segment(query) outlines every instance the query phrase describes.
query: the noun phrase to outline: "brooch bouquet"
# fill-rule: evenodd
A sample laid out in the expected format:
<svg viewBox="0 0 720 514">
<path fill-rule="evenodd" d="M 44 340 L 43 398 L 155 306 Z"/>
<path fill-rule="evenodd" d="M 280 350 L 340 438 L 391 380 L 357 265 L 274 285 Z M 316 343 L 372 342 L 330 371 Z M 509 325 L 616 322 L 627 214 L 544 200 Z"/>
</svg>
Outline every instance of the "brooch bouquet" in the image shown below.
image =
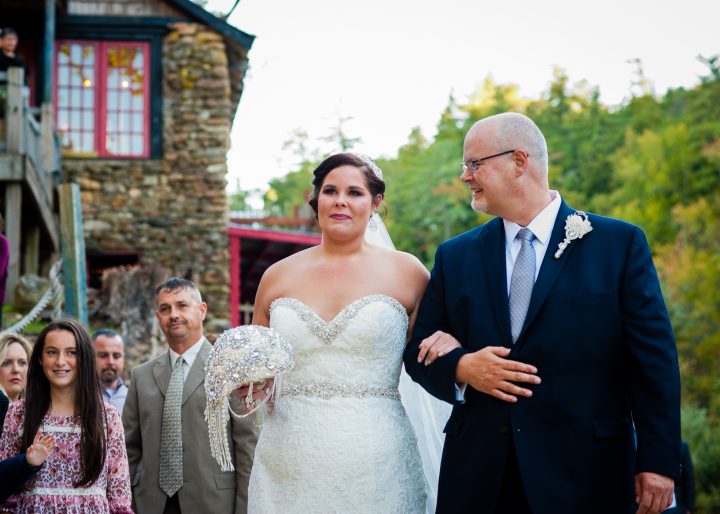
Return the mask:
<svg viewBox="0 0 720 514">
<path fill-rule="evenodd" d="M 577 211 L 573 214 L 567 216 L 565 223 L 565 237 L 563 241 L 559 243 L 558 248 L 554 255 L 554 259 L 559 259 L 563 252 L 572 241 L 576 239 L 581 239 L 588 233 L 593 230 L 593 228 L 586 213 L 582 211 Z"/>
<path fill-rule="evenodd" d="M 269 393 L 268 398 L 275 394 L 281 374 L 293 368 L 294 362 L 292 347 L 276 332 L 272 329 L 256 325 L 247 325 L 226 330 L 215 341 L 205 365 L 205 387 L 207 400 L 205 416 L 208 425 L 211 453 L 225 472 L 233 470 L 226 427 L 231 413 L 236 417 L 243 417 L 249 415 L 251 411 L 245 414 L 237 414 L 230 408 L 229 397 L 237 389 L 243 386 L 249 386 L 249 390 L 245 403 L 249 407 L 256 407 L 252 399 L 253 385 L 265 381 L 270 378 L 275 378 L 273 389 Z"/>
</svg>

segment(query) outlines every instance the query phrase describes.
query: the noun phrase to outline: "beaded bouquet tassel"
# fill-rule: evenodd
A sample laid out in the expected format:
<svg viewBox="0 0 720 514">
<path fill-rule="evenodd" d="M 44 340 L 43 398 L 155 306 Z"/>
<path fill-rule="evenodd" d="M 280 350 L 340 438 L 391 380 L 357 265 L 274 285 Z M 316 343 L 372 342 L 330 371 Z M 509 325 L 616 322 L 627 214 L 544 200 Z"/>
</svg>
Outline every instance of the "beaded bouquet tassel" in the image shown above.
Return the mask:
<svg viewBox="0 0 720 514">
<path fill-rule="evenodd" d="M 231 413 L 236 417 L 246 417 L 258 407 L 252 400 L 252 392 L 254 384 L 262 383 L 271 378 L 275 378 L 275 382 L 265 401 L 276 394 L 281 374 L 293 368 L 294 364 L 292 347 L 272 329 L 255 325 L 247 325 L 228 330 L 219 336 L 215 342 L 205 366 L 205 385 L 207 400 L 205 417 L 208 427 L 211 452 L 223 471 L 234 471 L 227 431 L 227 427 Z M 244 404 L 253 409 L 244 414 L 237 414 L 230 409 L 229 397 L 237 389 L 247 384 L 250 390 Z"/>
<path fill-rule="evenodd" d="M 234 466 L 232 462 L 228 438 L 225 428 L 229 420 L 229 402 L 226 397 L 222 402 L 222 408 L 207 409 L 205 414 L 209 429 L 209 439 L 212 456 L 216 459 L 222 471 L 234 471 Z M 219 431 L 213 427 L 224 427 Z"/>
</svg>

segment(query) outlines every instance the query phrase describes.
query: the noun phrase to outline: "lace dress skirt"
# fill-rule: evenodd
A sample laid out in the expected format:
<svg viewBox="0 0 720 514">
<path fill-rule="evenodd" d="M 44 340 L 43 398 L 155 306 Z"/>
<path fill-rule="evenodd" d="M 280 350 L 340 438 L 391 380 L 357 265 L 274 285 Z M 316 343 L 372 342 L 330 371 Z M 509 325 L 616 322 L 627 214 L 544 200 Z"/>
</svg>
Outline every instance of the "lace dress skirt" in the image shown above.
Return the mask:
<svg viewBox="0 0 720 514">
<path fill-rule="evenodd" d="M 384 397 L 345 397 L 323 398 L 286 395 L 282 397 L 263 427 L 256 450 L 249 491 L 249 513 L 420 513 L 425 511 L 425 487 L 415 437 L 400 400 Z"/>
</svg>

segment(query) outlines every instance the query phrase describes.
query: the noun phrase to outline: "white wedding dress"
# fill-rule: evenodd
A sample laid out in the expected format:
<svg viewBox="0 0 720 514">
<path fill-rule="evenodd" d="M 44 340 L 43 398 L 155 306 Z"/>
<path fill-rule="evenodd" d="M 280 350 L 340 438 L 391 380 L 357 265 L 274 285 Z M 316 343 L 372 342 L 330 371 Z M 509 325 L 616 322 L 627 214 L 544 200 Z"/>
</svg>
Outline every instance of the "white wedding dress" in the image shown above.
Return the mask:
<svg viewBox="0 0 720 514">
<path fill-rule="evenodd" d="M 278 398 L 262 429 L 256 449 L 249 487 L 248 513 L 423 513 L 426 509 L 426 488 L 416 439 L 397 391 L 408 323 L 407 313 L 399 301 L 384 295 L 371 295 L 360 298 L 344 308 L 333 320 L 326 322 L 300 301 L 289 298 L 275 299 L 270 308 L 270 325 L 294 347 L 295 369 L 283 376 Z"/>
</svg>

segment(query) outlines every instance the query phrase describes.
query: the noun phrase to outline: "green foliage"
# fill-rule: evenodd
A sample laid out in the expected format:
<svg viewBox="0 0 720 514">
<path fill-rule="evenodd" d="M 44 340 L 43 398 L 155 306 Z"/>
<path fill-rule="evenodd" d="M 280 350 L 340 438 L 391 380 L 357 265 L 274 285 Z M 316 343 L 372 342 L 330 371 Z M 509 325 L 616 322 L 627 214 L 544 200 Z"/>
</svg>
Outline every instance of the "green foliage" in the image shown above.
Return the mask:
<svg viewBox="0 0 720 514">
<path fill-rule="evenodd" d="M 283 150 L 289 153 L 295 160 L 294 170 L 290 171 L 283 177 L 270 180 L 268 190 L 263 197 L 266 210 L 275 215 L 290 215 L 298 206 L 306 204 L 312 192 L 312 172 L 320 161 L 320 152 L 309 148 L 309 137 L 306 131 L 297 128 L 283 146 Z"/>
<path fill-rule="evenodd" d="M 317 164 L 310 162 L 304 162 L 299 170 L 288 173 L 285 177 L 276 179 L 269 181 L 269 190 L 264 196 L 266 209 L 273 214 L 282 215 L 291 213 L 294 207 L 298 206 L 300 203 L 305 204 L 310 197 L 312 190 L 312 172 Z"/>
<path fill-rule="evenodd" d="M 399 150 L 397 159 L 379 161 L 387 180 L 386 201 L 388 213 L 386 222 L 398 249 L 412 252 L 429 265 L 432 261 L 438 243 L 478 224 L 478 217 L 468 206 L 469 199 L 466 189 L 457 179 L 461 170 L 462 141 L 463 129 L 453 113 L 452 99 L 438 126 L 438 135 L 429 146 L 418 130 L 414 131 L 408 143 Z"/>
<path fill-rule="evenodd" d="M 716 193 L 706 198 L 701 198 L 688 206 L 676 205 L 671 211 L 679 233 L 672 243 L 658 247 L 656 262 L 663 283 L 676 337 L 682 370 L 685 402 L 705 409 L 710 417 L 720 423 L 720 375 L 716 374 L 720 366 L 720 194 Z"/>
<path fill-rule="evenodd" d="M 48 323 L 40 320 L 37 320 L 30 323 L 23 328 L 23 333 L 27 335 L 39 335 L 42 330 L 43 330 Z"/>
<path fill-rule="evenodd" d="M 312 172 L 318 165 L 330 152 L 321 152 L 318 148 L 310 146 L 308 133 L 302 129 L 296 129 L 287 141 L 283 144 L 283 148 L 295 161 L 294 169 L 290 171 L 283 177 L 270 180 L 268 190 L 263 197 L 266 210 L 275 215 L 289 215 L 294 212 L 300 207 L 306 205 L 313 191 L 312 180 Z M 345 124 L 353 118 L 339 116 L 329 135 L 320 139 L 334 151 L 347 151 L 352 149 L 354 145 L 362 140 L 357 137 L 352 137 L 345 131 Z"/>
<path fill-rule="evenodd" d="M 695 513 L 720 513 L 720 424 L 717 418 L 712 418 L 705 409 L 687 405 L 682 408 L 683 430 L 683 438 L 688 444 L 693 462 L 693 466 L 696 479 L 697 500 Z"/>
<path fill-rule="evenodd" d="M 20 320 L 28 312 L 17 312 L 14 306 L 10 304 L 5 304 L 2 306 L 3 318 L 3 329 L 6 329 Z M 38 335 L 42 330 L 46 326 L 47 322 L 40 320 L 35 320 L 26 325 L 21 332 L 25 335 Z"/>
<path fill-rule="evenodd" d="M 658 132 L 646 129 L 640 134 L 630 131 L 626 133 L 625 144 L 612 156 L 613 176 L 613 183 L 621 185 L 609 193 L 609 214 L 636 223 L 645 229 L 650 240 L 663 243 L 670 241 L 674 238 L 675 232 L 672 222 L 671 207 L 683 201 L 692 201 L 702 191 L 697 191 L 695 170 L 699 167 L 699 161 L 702 157 L 695 141 L 691 140 L 687 127 L 682 124 L 666 126 Z"/>
<path fill-rule="evenodd" d="M 229 209 L 232 211 L 241 211 L 247 208 L 248 206 L 247 200 L 255 191 L 241 190 L 233 193 L 228 196 Z"/>
<path fill-rule="evenodd" d="M 471 211 L 469 189 L 459 181 L 464 135 L 472 123 L 483 117 L 505 111 L 523 112 L 533 118 L 544 132 L 550 153 L 550 182 L 572 206 L 627 220 L 642 227 L 653 247 L 677 341 L 683 385 L 683 431 L 695 459 L 698 490 L 697 513 L 720 512 L 720 312 L 720 56 L 698 58 L 708 66 L 708 73 L 694 88 L 669 90 L 662 98 L 654 95 L 640 63 L 629 101 L 613 110 L 599 102 L 599 91 L 584 82 L 570 85 L 567 73 L 558 68 L 548 89 L 537 99 L 521 99 L 516 85 L 498 85 L 489 77 L 467 102 L 460 104 L 452 96 L 440 117 L 435 138 L 430 139 L 414 128 L 396 156 L 378 161 L 387 179 L 387 225 L 398 248 L 415 254 L 430 267 L 438 243 L 484 222 L 488 218 Z M 287 177 L 271 182 L 275 206 L 296 202 L 309 190 L 311 168 L 319 159 L 306 158 Z M 343 134 L 341 123 L 334 136 L 339 144 L 353 140 Z"/>
</svg>

